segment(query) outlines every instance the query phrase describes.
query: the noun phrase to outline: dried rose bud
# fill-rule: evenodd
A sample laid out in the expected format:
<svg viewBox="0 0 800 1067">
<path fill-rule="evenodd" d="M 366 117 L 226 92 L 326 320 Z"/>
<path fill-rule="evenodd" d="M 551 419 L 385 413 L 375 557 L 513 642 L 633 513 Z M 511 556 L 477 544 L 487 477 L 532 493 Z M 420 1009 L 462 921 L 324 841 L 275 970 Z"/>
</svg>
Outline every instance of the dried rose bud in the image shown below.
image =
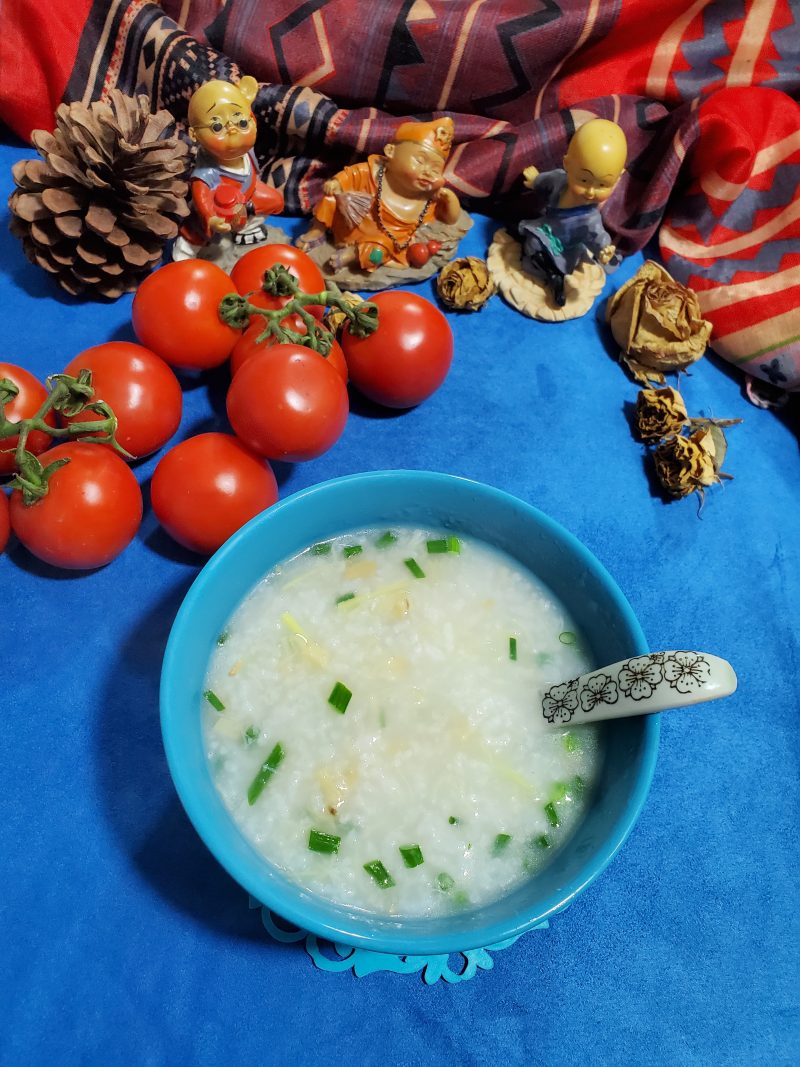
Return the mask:
<svg viewBox="0 0 800 1067">
<path fill-rule="evenodd" d="M 638 394 L 636 408 L 636 425 L 640 438 L 645 441 L 656 441 L 673 434 L 678 434 L 687 421 L 687 412 L 683 399 L 678 391 L 670 387 L 660 389 L 643 389 Z"/>
<path fill-rule="evenodd" d="M 443 303 L 451 309 L 472 311 L 479 310 L 494 293 L 496 288 L 485 261 L 476 257 L 462 257 L 452 261 L 443 268 L 438 278 L 437 287 L 438 294 Z"/>
<path fill-rule="evenodd" d="M 664 268 L 652 261 L 647 261 L 632 278 L 615 293 L 608 302 L 606 316 L 614 337 L 622 351 L 622 357 L 639 380 L 663 379 L 663 373 L 684 368 L 699 359 L 705 352 L 711 333 L 711 323 L 703 319 L 696 293 L 674 280 Z M 657 373 L 648 374 L 648 369 Z"/>
<path fill-rule="evenodd" d="M 324 326 L 337 337 L 340 337 L 343 328 L 348 319 L 345 312 L 335 307 L 329 308 L 324 317 Z M 357 294 L 348 291 L 342 293 L 342 299 L 348 306 L 354 308 L 365 301 Z"/>
<path fill-rule="evenodd" d="M 654 457 L 657 476 L 666 490 L 674 496 L 681 497 L 705 488 L 720 481 L 719 470 L 722 460 L 717 443 L 720 436 L 725 440 L 720 431 L 714 433 L 712 427 L 699 429 L 688 437 L 679 435 L 665 439 L 655 450 Z"/>
</svg>

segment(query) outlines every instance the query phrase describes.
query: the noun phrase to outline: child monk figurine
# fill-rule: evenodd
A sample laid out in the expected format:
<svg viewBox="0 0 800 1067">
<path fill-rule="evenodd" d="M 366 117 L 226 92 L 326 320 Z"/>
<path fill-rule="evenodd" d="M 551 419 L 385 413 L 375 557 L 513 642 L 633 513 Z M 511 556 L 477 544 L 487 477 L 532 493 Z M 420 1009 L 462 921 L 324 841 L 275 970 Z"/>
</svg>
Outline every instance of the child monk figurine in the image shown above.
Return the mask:
<svg viewBox="0 0 800 1067">
<path fill-rule="evenodd" d="M 393 140 L 384 147 L 383 155 L 370 155 L 366 161 L 346 167 L 323 185 L 324 195 L 314 210 L 314 221 L 308 231 L 297 240 L 297 245 L 308 252 L 321 249 L 315 257 L 331 277 L 345 270 L 367 276 L 388 267 L 390 279 L 424 268 L 432 256 L 436 257 L 450 238 L 447 259 L 454 252 L 457 239 L 472 225 L 454 192 L 445 187 L 444 168 L 452 147 L 454 127 L 449 117 L 426 122 L 411 121 L 400 124 Z"/>
<path fill-rule="evenodd" d="M 557 320 L 576 317 L 585 313 L 604 286 L 606 271 L 615 263 L 616 249 L 604 225 L 600 208 L 611 195 L 624 171 L 627 154 L 626 135 L 616 123 L 603 119 L 592 119 L 579 128 L 570 141 L 562 168 L 542 173 L 532 166 L 523 171 L 524 184 L 537 195 L 539 214 L 518 224 L 517 230 L 522 249 L 508 235 L 496 234 L 488 260 L 493 276 L 501 290 L 518 309 L 536 318 Z"/>
<path fill-rule="evenodd" d="M 250 107 L 257 91 L 257 81 L 246 75 L 236 84 L 219 80 L 207 81 L 192 94 L 188 110 L 189 136 L 199 147 L 190 182 L 192 214 L 183 227 L 173 252 L 175 259 L 200 255 L 215 259 L 215 245 L 220 237 L 229 235 L 244 253 L 251 245 L 267 240 L 267 230 L 263 223 L 264 217 L 282 211 L 284 204 L 282 192 L 258 180 L 258 166 L 253 148 L 256 138 L 256 120 Z"/>
</svg>

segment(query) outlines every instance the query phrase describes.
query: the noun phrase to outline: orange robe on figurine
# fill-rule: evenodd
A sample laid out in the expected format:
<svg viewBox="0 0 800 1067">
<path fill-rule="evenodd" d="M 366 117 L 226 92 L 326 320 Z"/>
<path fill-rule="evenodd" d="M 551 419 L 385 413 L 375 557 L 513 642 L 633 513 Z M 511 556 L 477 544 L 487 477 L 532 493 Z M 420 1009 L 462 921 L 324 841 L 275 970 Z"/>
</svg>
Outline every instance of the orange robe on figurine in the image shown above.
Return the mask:
<svg viewBox="0 0 800 1067">
<path fill-rule="evenodd" d="M 323 186 L 325 195 L 315 207 L 313 227 L 297 241 L 299 247 L 309 249 L 320 243 L 326 231 L 330 232 L 333 243 L 340 250 L 336 257 L 338 267 L 349 261 L 356 262 L 366 273 L 385 265 L 409 266 L 408 251 L 420 226 L 438 220 L 451 224 L 457 220 L 461 209 L 456 194 L 444 187 L 443 170 L 452 146 L 453 122 L 448 117 L 426 123 L 413 121 L 400 124 L 392 142 L 385 146 L 383 155 L 372 155 L 364 162 L 346 167 Z"/>
</svg>

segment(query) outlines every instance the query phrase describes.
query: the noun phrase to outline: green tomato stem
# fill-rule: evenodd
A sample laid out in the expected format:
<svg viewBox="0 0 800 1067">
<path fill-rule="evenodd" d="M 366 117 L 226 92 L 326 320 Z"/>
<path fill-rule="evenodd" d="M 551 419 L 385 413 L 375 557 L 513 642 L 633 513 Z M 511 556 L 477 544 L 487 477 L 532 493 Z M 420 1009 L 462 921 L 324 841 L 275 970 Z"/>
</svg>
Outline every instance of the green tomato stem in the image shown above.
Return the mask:
<svg viewBox="0 0 800 1067">
<path fill-rule="evenodd" d="M 63 374 L 52 375 L 47 379 L 48 395 L 38 410 L 31 417 L 14 422 L 6 419 L 5 404 L 19 392 L 9 379 L 0 379 L 0 441 L 17 435 L 18 439 L 14 450 L 15 474 L 9 484 L 11 489 L 20 489 L 24 501 L 28 506 L 47 494 L 49 477 L 69 460 L 65 458 L 45 466 L 26 447 L 31 432 L 40 431 L 53 438 L 108 444 L 125 459 L 134 459 L 116 440 L 117 419 L 109 405 L 101 400 L 95 400 L 90 371 L 82 369 L 77 377 Z M 84 411 L 93 411 L 101 416 L 99 420 L 68 423 L 65 427 L 53 426 L 45 420 L 52 410 L 72 418 Z"/>
</svg>

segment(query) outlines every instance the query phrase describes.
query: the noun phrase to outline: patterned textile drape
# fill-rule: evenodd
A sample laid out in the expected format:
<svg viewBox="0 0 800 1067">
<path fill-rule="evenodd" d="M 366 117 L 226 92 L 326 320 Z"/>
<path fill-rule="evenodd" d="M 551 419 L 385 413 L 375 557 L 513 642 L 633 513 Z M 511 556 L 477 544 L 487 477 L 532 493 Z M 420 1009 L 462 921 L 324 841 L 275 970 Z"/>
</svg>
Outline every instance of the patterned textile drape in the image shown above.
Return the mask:
<svg viewBox="0 0 800 1067">
<path fill-rule="evenodd" d="M 795 0 L 372 0 L 114 0 L 55 0 L 44 15 L 35 0 L 5 0 L 0 50 L 0 118 L 25 138 L 36 127 L 52 128 L 54 108 L 63 101 L 100 99 L 113 88 L 150 94 L 154 107 L 167 107 L 181 121 L 192 89 L 210 77 L 234 78 L 248 72 L 263 82 L 256 104 L 261 129 L 256 149 L 264 176 L 283 190 L 289 212 L 308 212 L 325 178 L 346 163 L 382 148 L 402 118 L 448 114 L 455 120 L 456 144 L 446 176 L 466 204 L 501 218 L 524 218 L 527 205 L 520 172 L 532 162 L 542 170 L 559 164 L 573 129 L 589 116 L 609 117 L 624 126 L 631 148 L 627 173 L 604 211 L 607 227 L 626 253 L 642 248 L 658 229 L 664 262 L 675 276 L 699 291 L 704 312 L 714 322 L 714 347 L 727 359 L 786 389 L 800 388 L 800 55 L 800 4 Z"/>
</svg>

